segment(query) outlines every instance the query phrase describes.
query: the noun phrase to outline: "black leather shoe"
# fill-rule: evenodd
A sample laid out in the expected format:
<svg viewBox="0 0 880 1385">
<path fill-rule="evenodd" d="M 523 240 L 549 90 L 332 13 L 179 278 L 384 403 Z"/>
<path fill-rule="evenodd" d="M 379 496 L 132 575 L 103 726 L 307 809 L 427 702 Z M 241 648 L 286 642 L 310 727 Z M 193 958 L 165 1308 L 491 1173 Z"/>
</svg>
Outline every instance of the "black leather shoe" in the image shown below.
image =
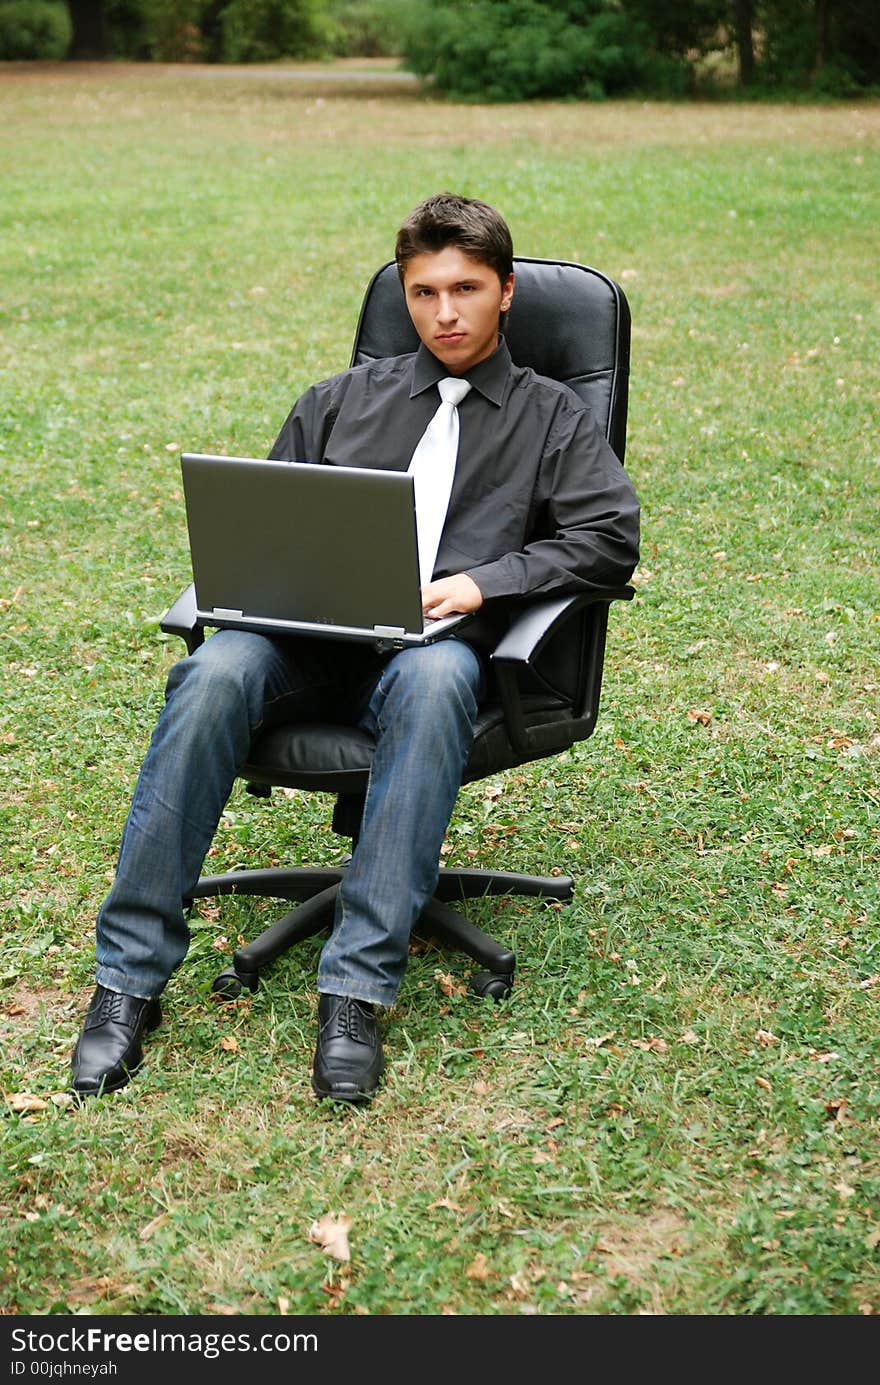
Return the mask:
<svg viewBox="0 0 880 1385">
<path fill-rule="evenodd" d="M 98 984 L 85 1019 L 83 1029 L 72 1056 L 72 1091 L 78 1097 L 97 1096 L 117 1090 L 126 1085 L 142 1062 L 142 1038 L 145 1033 L 156 1028 L 161 1020 L 161 1007 L 158 999 L 145 999 L 111 991 Z"/>
<path fill-rule="evenodd" d="M 313 1061 L 312 1086 L 319 1098 L 330 1097 L 340 1101 L 357 1102 L 367 1100 L 375 1094 L 385 1064 L 372 1004 L 356 999 L 330 994 L 320 994 L 318 1009 L 318 1038 Z"/>
</svg>

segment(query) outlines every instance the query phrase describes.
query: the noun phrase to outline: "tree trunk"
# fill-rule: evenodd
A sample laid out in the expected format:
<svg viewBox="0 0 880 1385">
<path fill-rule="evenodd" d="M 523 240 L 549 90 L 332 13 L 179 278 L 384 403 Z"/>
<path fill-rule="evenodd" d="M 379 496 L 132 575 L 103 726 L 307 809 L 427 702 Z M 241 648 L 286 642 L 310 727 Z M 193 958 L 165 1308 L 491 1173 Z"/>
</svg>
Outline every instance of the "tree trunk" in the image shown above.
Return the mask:
<svg viewBox="0 0 880 1385">
<path fill-rule="evenodd" d="M 819 73 L 827 64 L 830 58 L 831 38 L 830 14 L 831 8 L 830 0 L 817 0 L 817 56 L 816 69 Z"/>
<path fill-rule="evenodd" d="M 751 86 L 754 76 L 753 0 L 733 0 L 734 23 L 739 63 L 739 84 L 743 87 Z"/>
<path fill-rule="evenodd" d="M 68 7 L 72 23 L 73 33 L 69 56 L 73 59 L 101 59 L 107 56 L 107 38 L 103 0 L 67 0 Z"/>
</svg>

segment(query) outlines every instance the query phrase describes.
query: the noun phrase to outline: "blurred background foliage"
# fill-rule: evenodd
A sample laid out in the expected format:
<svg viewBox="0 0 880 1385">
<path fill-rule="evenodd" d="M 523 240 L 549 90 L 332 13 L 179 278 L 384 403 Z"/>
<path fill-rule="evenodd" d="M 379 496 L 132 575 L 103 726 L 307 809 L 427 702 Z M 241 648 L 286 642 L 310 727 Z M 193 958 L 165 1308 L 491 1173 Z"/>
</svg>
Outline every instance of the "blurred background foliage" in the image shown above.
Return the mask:
<svg viewBox="0 0 880 1385">
<path fill-rule="evenodd" d="M 880 92 L 880 31 L 875 0 L 169 0 L 0 0 L 0 60 L 105 60 L 242 63 L 349 58 L 393 58 L 441 95 L 464 101 L 517 101 L 537 98 L 591 100 L 624 95 L 671 97 L 741 92 L 750 96 L 844 98 Z"/>
</svg>

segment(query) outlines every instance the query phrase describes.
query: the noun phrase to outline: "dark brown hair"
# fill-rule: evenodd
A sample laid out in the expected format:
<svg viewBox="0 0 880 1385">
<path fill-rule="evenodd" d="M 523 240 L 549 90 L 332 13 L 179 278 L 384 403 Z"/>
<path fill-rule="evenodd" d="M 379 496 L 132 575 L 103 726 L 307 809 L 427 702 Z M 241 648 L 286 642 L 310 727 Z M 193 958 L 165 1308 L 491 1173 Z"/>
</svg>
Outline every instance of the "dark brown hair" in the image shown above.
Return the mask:
<svg viewBox="0 0 880 1385">
<path fill-rule="evenodd" d="M 435 253 L 452 245 L 479 262 L 489 265 L 497 274 L 503 286 L 513 269 L 513 248 L 511 234 L 505 221 L 495 209 L 484 202 L 448 193 L 441 193 L 426 199 L 411 212 L 398 230 L 395 251 L 398 272 L 402 281 L 407 263 L 418 254 Z"/>
</svg>

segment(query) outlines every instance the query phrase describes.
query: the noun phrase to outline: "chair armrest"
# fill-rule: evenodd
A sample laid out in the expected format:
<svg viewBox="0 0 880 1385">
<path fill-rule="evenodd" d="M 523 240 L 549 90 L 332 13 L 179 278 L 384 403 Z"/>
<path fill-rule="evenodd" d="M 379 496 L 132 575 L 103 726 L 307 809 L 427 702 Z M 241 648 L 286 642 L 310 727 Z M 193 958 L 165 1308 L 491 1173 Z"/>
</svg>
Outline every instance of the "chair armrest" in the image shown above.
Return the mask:
<svg viewBox="0 0 880 1385">
<path fill-rule="evenodd" d="M 180 637 L 185 642 L 189 655 L 204 642 L 204 632 L 196 618 L 196 604 L 194 584 L 190 584 L 178 597 L 174 603 L 160 620 L 160 628 L 166 633 Z"/>
<path fill-rule="evenodd" d="M 523 701 L 516 674 L 533 664 L 543 646 L 569 621 L 589 606 L 605 606 L 605 616 L 612 601 L 631 600 L 635 594 L 634 588 L 626 586 L 566 596 L 541 598 L 527 604 L 518 614 L 490 657 L 497 684 L 508 737 L 517 753 L 525 756 L 541 753 L 540 726 L 526 726 Z M 595 622 L 583 672 L 581 691 L 572 721 L 572 740 L 585 738 L 591 734 L 597 713 L 604 657 L 606 619 Z"/>
</svg>

